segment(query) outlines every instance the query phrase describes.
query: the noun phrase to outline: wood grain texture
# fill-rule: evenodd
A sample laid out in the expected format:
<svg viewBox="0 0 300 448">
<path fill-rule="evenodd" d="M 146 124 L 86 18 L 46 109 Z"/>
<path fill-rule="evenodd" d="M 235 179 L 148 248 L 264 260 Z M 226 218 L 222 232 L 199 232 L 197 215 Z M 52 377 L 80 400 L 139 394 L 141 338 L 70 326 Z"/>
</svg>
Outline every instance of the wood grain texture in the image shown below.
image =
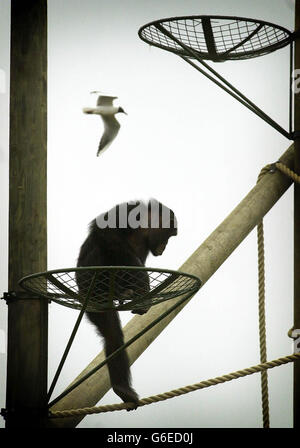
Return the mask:
<svg viewBox="0 0 300 448">
<path fill-rule="evenodd" d="M 46 174 L 47 164 L 47 0 L 11 0 L 11 60 L 10 101 L 10 176 L 9 201 L 9 291 L 19 291 L 18 282 L 24 275 L 47 269 L 47 178 Z M 42 410 L 45 406 L 47 387 L 47 349 L 48 327 L 48 302 L 29 298 L 20 300 L 8 300 L 8 348 L 7 371 L 7 395 L 6 406 L 8 413 L 6 424 L 7 428 L 32 427 L 43 426 Z"/>
</svg>

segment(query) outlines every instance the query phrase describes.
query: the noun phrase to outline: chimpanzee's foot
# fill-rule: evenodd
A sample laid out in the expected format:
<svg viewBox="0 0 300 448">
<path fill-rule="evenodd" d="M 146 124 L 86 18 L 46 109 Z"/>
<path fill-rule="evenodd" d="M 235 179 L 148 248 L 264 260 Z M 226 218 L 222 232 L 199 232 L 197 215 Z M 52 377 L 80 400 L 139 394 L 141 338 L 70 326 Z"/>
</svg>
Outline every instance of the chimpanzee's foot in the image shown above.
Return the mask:
<svg viewBox="0 0 300 448">
<path fill-rule="evenodd" d="M 139 398 L 137 394 L 133 388 L 124 386 L 113 386 L 113 389 L 116 394 L 126 403 L 132 403 L 136 404 L 136 406 L 127 410 L 133 410 L 137 408 L 137 405 L 139 401 Z"/>
</svg>

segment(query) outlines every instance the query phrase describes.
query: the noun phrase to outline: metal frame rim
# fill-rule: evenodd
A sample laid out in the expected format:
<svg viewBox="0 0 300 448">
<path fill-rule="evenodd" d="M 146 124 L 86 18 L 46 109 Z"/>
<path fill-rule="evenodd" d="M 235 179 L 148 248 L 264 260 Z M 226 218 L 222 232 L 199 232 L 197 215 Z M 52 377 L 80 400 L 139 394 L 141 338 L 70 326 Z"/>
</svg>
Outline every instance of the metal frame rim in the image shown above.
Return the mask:
<svg viewBox="0 0 300 448">
<path fill-rule="evenodd" d="M 82 267 L 78 267 L 52 270 L 40 272 L 28 275 L 19 280 L 19 284 L 23 289 L 31 294 L 33 294 L 39 298 L 43 298 L 73 309 L 81 309 L 81 304 L 78 303 L 79 297 L 77 297 L 78 293 L 66 286 L 63 279 L 57 279 L 61 286 L 55 285 L 63 292 L 65 287 L 68 291 L 65 291 L 66 297 L 72 301 L 75 299 L 75 303 L 71 303 L 67 300 L 65 301 L 58 298 L 58 296 L 52 295 L 47 285 L 45 291 L 39 288 L 31 287 L 29 283 L 33 280 L 38 279 L 44 280 L 52 285 L 53 281 L 50 277 L 56 274 L 65 274 L 72 273 L 73 280 L 77 283 L 76 276 L 76 272 L 84 272 L 95 273 L 103 271 L 124 271 L 128 273 L 128 271 L 145 271 L 150 273 L 169 274 L 170 277 L 175 276 L 176 278 L 180 277 L 188 281 L 192 281 L 192 284 L 188 290 L 182 291 L 183 294 L 194 295 L 201 288 L 202 284 L 200 278 L 194 275 L 179 271 L 167 269 L 133 266 L 84 266 Z M 125 304 L 121 304 L 117 307 L 117 311 L 124 311 L 138 308 L 136 302 L 134 308 L 130 307 L 130 302 Z M 172 297 L 167 298 L 162 298 L 156 303 L 152 303 L 152 305 L 171 299 Z M 110 308 L 102 311 L 112 311 L 116 308 Z M 156 288 L 148 292 L 153 292 Z M 28 280 L 29 286 L 26 285 Z"/>
<path fill-rule="evenodd" d="M 213 19 L 235 20 L 238 21 L 246 21 L 254 23 L 258 23 L 266 25 L 271 26 L 285 32 L 292 38 L 293 38 L 294 33 L 286 28 L 280 25 L 274 24 L 274 23 L 258 19 L 236 16 L 211 15 L 187 15 L 185 16 L 174 16 L 166 18 L 158 19 L 147 23 L 139 28 L 138 33 L 142 40 L 144 40 L 140 34 L 145 28 L 158 23 L 162 23 L 170 21 L 180 20 L 208 18 Z"/>
<path fill-rule="evenodd" d="M 177 274 L 194 279 L 201 285 L 202 283 L 199 277 L 195 276 L 195 275 L 180 271 L 167 269 L 147 267 L 131 266 L 85 266 L 81 267 L 67 268 L 43 271 L 25 276 L 20 279 L 18 283 L 21 286 L 25 289 L 23 285 L 24 281 L 41 276 L 47 274 L 51 274 L 67 272 L 75 272 L 83 270 L 87 270 L 87 269 L 96 271 L 97 270 L 121 270 L 119 269 L 126 270 L 136 270 L 166 273 L 173 274 Z"/>
<path fill-rule="evenodd" d="M 266 47 L 261 47 L 254 50 L 248 51 L 238 54 L 231 54 L 231 56 L 214 62 L 224 62 L 228 60 L 242 60 L 249 59 L 267 54 L 284 47 L 290 44 L 294 39 L 294 33 L 280 25 L 274 24 L 274 23 L 262 20 L 236 16 L 210 15 L 188 15 L 184 16 L 179 16 L 159 19 L 150 22 L 142 26 L 138 31 L 138 37 L 149 45 L 157 47 L 175 54 L 183 56 L 186 55 L 185 49 L 173 48 L 167 45 L 160 44 L 154 41 L 149 40 L 143 36 L 143 31 L 152 26 L 162 25 L 166 22 L 174 22 L 182 20 L 190 20 L 207 18 L 212 20 L 216 19 L 227 20 L 241 21 L 255 23 L 271 27 L 285 33 L 287 36 L 283 39 L 273 44 Z M 199 50 L 193 49 L 194 52 L 198 54 L 199 58 L 204 59 L 211 60 L 209 52 L 200 52 Z"/>
</svg>

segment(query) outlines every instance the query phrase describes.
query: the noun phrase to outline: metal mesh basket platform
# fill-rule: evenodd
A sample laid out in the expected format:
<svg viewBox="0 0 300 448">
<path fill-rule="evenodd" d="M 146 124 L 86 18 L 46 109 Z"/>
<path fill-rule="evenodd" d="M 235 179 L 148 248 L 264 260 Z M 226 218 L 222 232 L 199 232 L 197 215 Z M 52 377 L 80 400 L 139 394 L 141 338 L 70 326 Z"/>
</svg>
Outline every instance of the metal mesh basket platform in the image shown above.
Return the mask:
<svg viewBox="0 0 300 448">
<path fill-rule="evenodd" d="M 212 16 L 190 16 L 167 18 L 151 22 L 140 28 L 139 33 L 140 38 L 147 43 L 182 56 L 193 57 L 187 50 L 187 48 L 195 52 L 199 58 L 211 60 L 218 62 L 229 60 L 247 59 L 266 54 L 288 45 L 293 39 L 293 34 L 288 30 L 280 26 L 263 21 L 240 17 Z"/>
<path fill-rule="evenodd" d="M 82 267 L 48 271 L 27 276 L 21 279 L 19 283 L 26 291 L 74 309 L 80 309 L 86 305 L 86 311 L 95 312 L 111 310 L 123 310 L 146 311 L 151 306 L 160 302 L 184 295 L 192 296 L 201 287 L 201 281 L 195 276 L 176 271 L 147 268 L 122 266 L 104 267 Z"/>
</svg>

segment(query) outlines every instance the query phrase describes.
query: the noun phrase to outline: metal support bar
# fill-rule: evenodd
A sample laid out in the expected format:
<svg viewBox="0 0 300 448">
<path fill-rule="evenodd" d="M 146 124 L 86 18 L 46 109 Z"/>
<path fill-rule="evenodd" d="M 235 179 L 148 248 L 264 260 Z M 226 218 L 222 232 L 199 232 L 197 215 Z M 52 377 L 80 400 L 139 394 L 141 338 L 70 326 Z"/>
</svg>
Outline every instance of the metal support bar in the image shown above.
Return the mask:
<svg viewBox="0 0 300 448">
<path fill-rule="evenodd" d="M 245 101 L 240 97 L 224 86 L 218 81 L 198 66 L 191 60 L 184 56 L 179 56 L 183 59 L 206 77 L 212 81 L 230 95 L 247 108 L 251 111 L 253 112 L 270 125 L 281 133 L 281 129 L 277 129 L 277 125 L 271 124 L 269 120 L 263 115 L 262 115 L 247 102 Z M 290 138 L 289 136 L 285 135 L 284 134 L 285 137 Z"/>
<path fill-rule="evenodd" d="M 76 300 L 79 300 L 79 294 L 78 294 L 74 292 L 69 288 L 64 285 L 63 283 L 56 279 L 54 275 L 50 273 L 47 273 L 47 280 L 48 280 L 60 290 L 64 292 L 67 296 L 71 296 L 72 297 Z"/>
<path fill-rule="evenodd" d="M 288 139 L 292 139 L 289 133 L 249 99 L 217 72 L 200 58 L 195 50 L 186 45 L 178 39 L 176 37 L 160 24 L 155 24 L 156 28 L 179 45 L 190 55 L 190 57 L 194 58 L 216 77 L 221 83 L 217 81 L 214 77 L 208 75 L 205 71 L 200 69 L 197 65 L 193 63 L 185 56 L 180 56 L 196 68 L 203 74 L 220 87 L 236 99 L 240 98 L 238 101 L 240 102 L 270 125 Z"/>
<path fill-rule="evenodd" d="M 202 25 L 206 44 L 208 52 L 211 55 L 212 59 L 217 61 L 218 59 L 214 37 L 212 29 L 211 22 L 209 17 L 203 17 L 202 21 Z"/>
<path fill-rule="evenodd" d="M 73 342 L 77 332 L 87 306 L 89 301 L 90 296 L 93 290 L 95 282 L 97 276 L 97 272 L 94 273 L 94 274 L 81 310 L 77 319 L 70 337 L 62 357 L 56 372 L 55 374 L 47 396 L 47 400 L 49 401 L 54 389 L 62 369 L 64 364 Z"/>
<path fill-rule="evenodd" d="M 109 361 L 117 356 L 120 352 L 128 347 L 152 328 L 163 319 L 169 315 L 173 311 L 191 297 L 190 293 L 179 300 L 168 310 L 157 318 L 141 331 L 120 347 L 110 355 L 103 360 L 90 370 L 84 375 L 83 375 L 62 393 L 49 404 L 49 408 L 60 401 L 60 400 L 68 395 L 72 391 L 89 378 L 95 373 L 103 367 Z"/>
</svg>

